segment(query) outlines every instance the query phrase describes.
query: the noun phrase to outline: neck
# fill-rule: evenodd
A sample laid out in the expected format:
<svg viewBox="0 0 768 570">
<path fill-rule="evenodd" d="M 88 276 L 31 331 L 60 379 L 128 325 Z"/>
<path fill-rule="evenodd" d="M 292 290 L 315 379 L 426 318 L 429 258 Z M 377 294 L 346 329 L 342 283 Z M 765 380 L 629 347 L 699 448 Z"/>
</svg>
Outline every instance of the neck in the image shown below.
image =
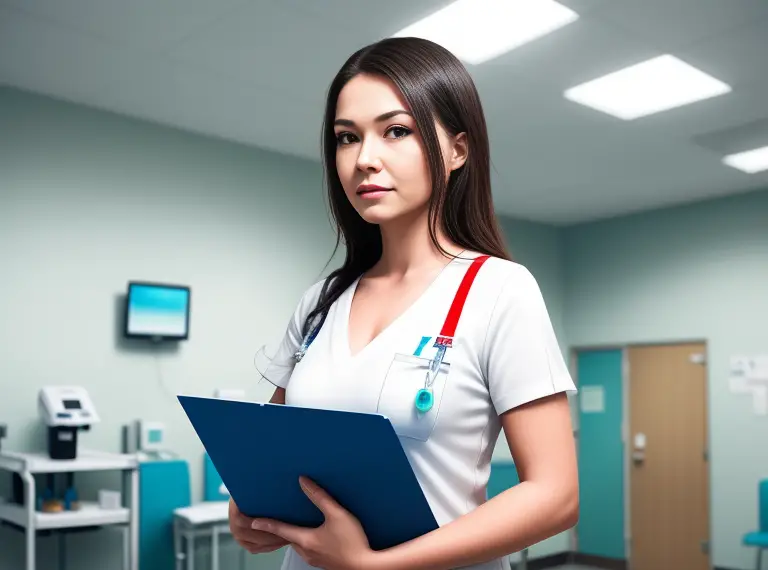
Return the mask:
<svg viewBox="0 0 768 570">
<path fill-rule="evenodd" d="M 381 224 L 380 229 L 382 236 L 382 256 L 376 267 L 376 273 L 403 276 L 414 271 L 419 272 L 443 266 L 451 260 L 438 249 L 432 241 L 429 234 L 428 213 L 424 212 L 416 220 L 396 220 L 388 224 Z M 463 250 L 447 238 L 438 224 L 436 231 L 437 241 L 443 249 L 452 255 L 458 255 Z"/>
</svg>

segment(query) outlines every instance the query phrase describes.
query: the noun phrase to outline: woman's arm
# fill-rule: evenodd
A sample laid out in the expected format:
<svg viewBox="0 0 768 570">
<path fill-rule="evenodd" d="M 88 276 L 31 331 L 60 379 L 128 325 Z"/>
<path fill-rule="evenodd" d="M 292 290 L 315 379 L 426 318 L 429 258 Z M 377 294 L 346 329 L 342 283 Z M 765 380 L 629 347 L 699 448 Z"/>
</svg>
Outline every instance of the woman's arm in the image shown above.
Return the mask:
<svg viewBox="0 0 768 570">
<path fill-rule="evenodd" d="M 570 411 L 566 395 L 561 393 L 512 409 L 501 416 L 502 426 L 517 467 L 521 482 L 462 517 L 426 535 L 398 546 L 375 553 L 371 568 L 377 570 L 442 570 L 480 563 L 513 553 L 574 526 L 578 520 L 579 502 L 577 463 Z"/>
<path fill-rule="evenodd" d="M 285 404 L 285 395 L 286 391 L 284 388 L 278 387 L 273 394 L 271 398 L 269 403 L 278 404 Z"/>
</svg>

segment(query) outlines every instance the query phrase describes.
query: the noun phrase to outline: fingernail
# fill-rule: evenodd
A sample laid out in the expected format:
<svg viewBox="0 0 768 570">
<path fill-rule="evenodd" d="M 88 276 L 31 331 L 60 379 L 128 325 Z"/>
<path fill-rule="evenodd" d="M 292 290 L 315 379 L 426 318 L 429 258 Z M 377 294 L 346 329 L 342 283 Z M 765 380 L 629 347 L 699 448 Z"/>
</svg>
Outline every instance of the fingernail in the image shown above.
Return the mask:
<svg viewBox="0 0 768 570">
<path fill-rule="evenodd" d="M 262 530 L 265 528 L 265 524 L 263 522 L 259 521 L 253 521 L 251 527 L 252 529 L 257 530 Z"/>
</svg>

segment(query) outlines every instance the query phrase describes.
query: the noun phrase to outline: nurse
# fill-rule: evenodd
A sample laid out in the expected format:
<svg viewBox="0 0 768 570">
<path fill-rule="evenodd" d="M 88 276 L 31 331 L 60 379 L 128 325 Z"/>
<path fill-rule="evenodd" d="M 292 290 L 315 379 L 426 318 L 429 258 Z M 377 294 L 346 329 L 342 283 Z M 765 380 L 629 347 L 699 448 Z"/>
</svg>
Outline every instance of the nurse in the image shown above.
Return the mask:
<svg viewBox="0 0 768 570">
<path fill-rule="evenodd" d="M 299 301 L 276 354 L 264 375 L 276 386 L 271 402 L 300 406 L 380 413 L 389 417 L 441 528 L 422 537 L 383 551 L 372 551 L 358 520 L 311 480 L 297 482 L 326 517 L 319 529 L 294 527 L 280 521 L 246 518 L 230 503 L 230 527 L 239 544 L 254 554 L 286 547 L 283 570 L 426 570 L 464 567 L 500 570 L 508 567 L 505 556 L 575 526 L 578 516 L 578 486 L 575 447 L 566 392 L 576 390 L 562 356 L 539 286 L 529 271 L 509 258 L 493 210 L 486 125 L 479 97 L 469 73 L 453 55 L 438 45 L 415 37 L 383 40 L 353 53 L 339 71 L 329 89 L 323 129 L 323 152 L 329 201 L 339 236 L 346 247 L 345 261 L 329 277 L 309 287 Z M 493 449 L 502 432 L 517 466 L 521 483 L 486 502 L 486 488 Z"/>
</svg>

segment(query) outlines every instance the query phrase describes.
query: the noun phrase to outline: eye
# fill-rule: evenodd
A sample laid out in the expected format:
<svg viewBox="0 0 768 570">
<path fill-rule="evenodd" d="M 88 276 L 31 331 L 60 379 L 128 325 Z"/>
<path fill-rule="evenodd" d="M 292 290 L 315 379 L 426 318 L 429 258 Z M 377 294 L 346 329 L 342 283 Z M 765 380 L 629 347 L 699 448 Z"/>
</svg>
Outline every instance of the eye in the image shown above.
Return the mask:
<svg viewBox="0 0 768 570">
<path fill-rule="evenodd" d="M 413 132 L 406 127 L 397 125 L 390 127 L 386 132 L 386 136 L 391 134 L 395 136 L 388 138 L 393 138 L 398 139 L 407 136 Z"/>
<path fill-rule="evenodd" d="M 347 132 L 341 132 L 336 134 L 337 145 L 346 145 L 355 142 L 356 138 L 354 134 Z"/>
</svg>

